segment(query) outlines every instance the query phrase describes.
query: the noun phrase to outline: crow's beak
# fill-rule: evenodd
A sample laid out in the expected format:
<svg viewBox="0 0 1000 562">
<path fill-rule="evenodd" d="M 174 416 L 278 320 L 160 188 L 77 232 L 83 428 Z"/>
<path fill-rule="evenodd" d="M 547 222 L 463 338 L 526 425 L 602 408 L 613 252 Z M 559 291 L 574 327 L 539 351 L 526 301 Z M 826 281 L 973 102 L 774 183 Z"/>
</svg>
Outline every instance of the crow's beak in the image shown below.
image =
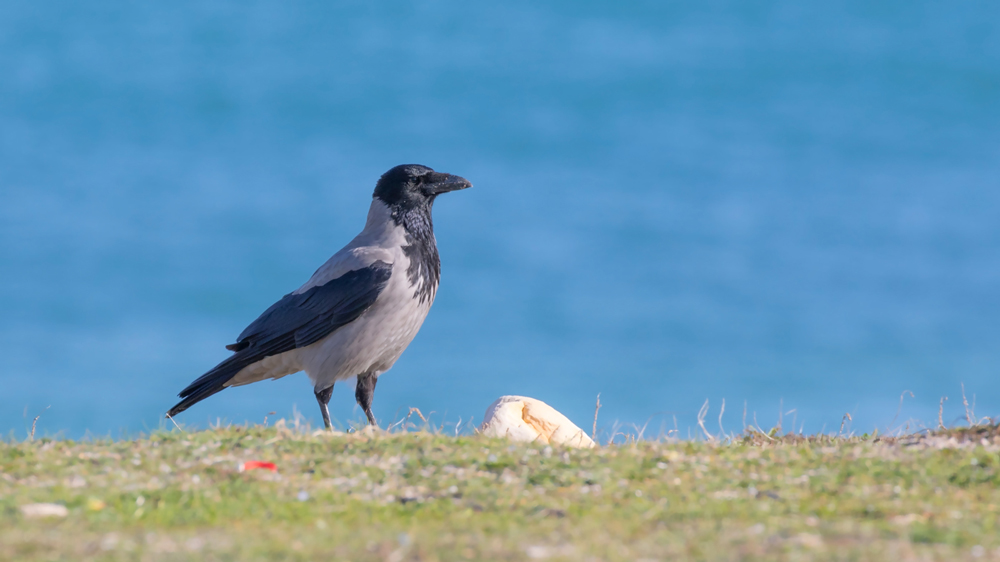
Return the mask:
<svg viewBox="0 0 1000 562">
<path fill-rule="evenodd" d="M 472 187 L 472 183 L 461 177 L 456 175 L 433 172 L 428 177 L 424 187 L 429 194 L 434 195 L 468 188 Z"/>
</svg>

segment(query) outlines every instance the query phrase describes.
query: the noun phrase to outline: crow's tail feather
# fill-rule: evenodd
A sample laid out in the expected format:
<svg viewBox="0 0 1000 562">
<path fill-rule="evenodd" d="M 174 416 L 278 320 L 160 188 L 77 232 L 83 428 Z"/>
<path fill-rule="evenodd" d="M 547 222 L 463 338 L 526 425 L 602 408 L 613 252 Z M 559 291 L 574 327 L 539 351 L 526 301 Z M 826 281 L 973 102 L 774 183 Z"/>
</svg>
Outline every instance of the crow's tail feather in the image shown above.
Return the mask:
<svg viewBox="0 0 1000 562">
<path fill-rule="evenodd" d="M 184 389 L 178 395 L 182 400 L 169 410 L 166 415 L 171 418 L 184 411 L 193 405 L 225 389 L 225 384 L 244 368 L 253 361 L 246 357 L 241 357 L 241 353 L 236 353 L 197 379 Z"/>
</svg>

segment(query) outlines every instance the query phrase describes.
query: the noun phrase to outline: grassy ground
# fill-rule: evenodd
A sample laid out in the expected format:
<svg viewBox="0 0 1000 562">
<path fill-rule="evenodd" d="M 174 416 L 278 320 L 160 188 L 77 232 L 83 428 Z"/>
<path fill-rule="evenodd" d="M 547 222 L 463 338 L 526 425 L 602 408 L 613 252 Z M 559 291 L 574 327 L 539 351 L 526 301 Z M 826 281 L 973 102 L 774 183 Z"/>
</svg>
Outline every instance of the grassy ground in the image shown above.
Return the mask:
<svg viewBox="0 0 1000 562">
<path fill-rule="evenodd" d="M 280 427 L 232 427 L 191 433 L 163 432 L 132 440 L 75 442 L 63 440 L 0 443 L 0 559 L 5 560 L 471 560 L 925 560 L 1000 559 L 1000 433 L 996 426 L 895 439 L 743 436 L 727 443 L 645 442 L 580 451 L 509 443 L 475 436 L 453 437 L 416 432 L 385 435 L 303 433 Z M 36 502 L 56 502 L 69 508 L 66 517 L 26 517 L 24 506 Z M 237 470 L 245 460 L 273 461 L 279 472 Z"/>
</svg>

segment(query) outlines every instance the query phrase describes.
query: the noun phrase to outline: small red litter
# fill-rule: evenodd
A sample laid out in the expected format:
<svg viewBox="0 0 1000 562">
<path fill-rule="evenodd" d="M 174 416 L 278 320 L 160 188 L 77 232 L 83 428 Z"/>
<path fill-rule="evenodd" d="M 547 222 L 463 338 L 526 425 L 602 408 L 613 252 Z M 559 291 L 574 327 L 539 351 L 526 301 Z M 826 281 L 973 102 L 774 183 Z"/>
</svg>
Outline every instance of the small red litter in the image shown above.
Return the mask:
<svg viewBox="0 0 1000 562">
<path fill-rule="evenodd" d="M 269 470 L 272 472 L 277 472 L 277 467 L 274 463 L 254 460 L 252 461 L 247 461 L 239 465 L 239 471 L 242 472 L 257 469 L 264 469 Z"/>
</svg>

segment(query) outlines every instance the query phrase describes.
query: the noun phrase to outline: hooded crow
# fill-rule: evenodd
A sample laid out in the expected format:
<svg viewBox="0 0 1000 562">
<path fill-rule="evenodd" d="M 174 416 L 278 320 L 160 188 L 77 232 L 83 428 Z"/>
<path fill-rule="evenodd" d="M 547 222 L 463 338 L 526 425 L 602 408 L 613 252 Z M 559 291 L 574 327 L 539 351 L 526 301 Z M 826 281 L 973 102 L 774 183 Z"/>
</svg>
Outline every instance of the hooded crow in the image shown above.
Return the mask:
<svg viewBox="0 0 1000 562">
<path fill-rule="evenodd" d="M 371 408 L 377 377 L 391 368 L 418 332 L 434 300 L 440 277 L 440 261 L 433 230 L 431 211 L 437 195 L 473 186 L 465 178 L 437 172 L 423 165 L 399 165 L 386 172 L 377 182 L 364 230 L 320 267 L 306 283 L 271 306 L 241 333 L 234 344 L 225 346 L 234 353 L 182 390 L 179 395 L 182 400 L 166 413 L 170 418 L 230 386 L 237 386 L 305 371 L 312 383 L 326 429 L 331 427 L 328 405 L 335 382 L 357 376 L 356 399 L 371 426 L 377 425 Z"/>
</svg>

